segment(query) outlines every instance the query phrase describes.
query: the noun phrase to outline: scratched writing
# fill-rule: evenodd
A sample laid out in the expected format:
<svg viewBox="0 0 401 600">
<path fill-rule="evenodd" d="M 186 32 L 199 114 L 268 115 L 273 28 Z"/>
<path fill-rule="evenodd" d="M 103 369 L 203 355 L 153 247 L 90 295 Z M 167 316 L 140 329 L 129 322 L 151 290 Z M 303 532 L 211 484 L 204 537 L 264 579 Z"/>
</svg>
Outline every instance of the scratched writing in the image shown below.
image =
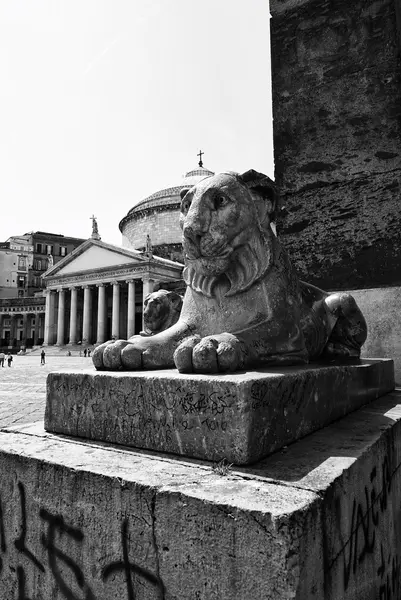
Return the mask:
<svg viewBox="0 0 401 600">
<path fill-rule="evenodd" d="M 229 392 L 221 392 L 215 391 L 208 393 L 185 391 L 178 386 L 174 393 L 164 399 L 165 406 L 168 410 L 179 409 L 186 415 L 193 414 L 209 414 L 214 416 L 221 415 L 229 408 L 231 408 L 235 396 Z"/>
</svg>

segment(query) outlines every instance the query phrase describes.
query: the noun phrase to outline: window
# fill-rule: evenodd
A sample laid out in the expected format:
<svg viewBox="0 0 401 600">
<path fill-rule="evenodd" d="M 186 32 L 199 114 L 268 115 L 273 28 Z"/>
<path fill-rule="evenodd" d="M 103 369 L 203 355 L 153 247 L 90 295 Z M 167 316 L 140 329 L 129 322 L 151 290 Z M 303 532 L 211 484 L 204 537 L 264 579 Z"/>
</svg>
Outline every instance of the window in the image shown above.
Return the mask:
<svg viewBox="0 0 401 600">
<path fill-rule="evenodd" d="M 24 297 L 24 290 L 18 290 L 18 297 Z"/>
<path fill-rule="evenodd" d="M 66 256 L 67 252 L 67 247 L 61 246 L 60 245 L 60 249 L 59 253 L 61 257 L 62 255 L 62 257 Z"/>
<path fill-rule="evenodd" d="M 35 326 L 35 319 L 31 319 L 31 325 L 34 326 Z"/>
<path fill-rule="evenodd" d="M 17 285 L 19 288 L 24 287 L 25 287 L 26 277 L 27 276 L 18 276 L 17 281 Z"/>
<path fill-rule="evenodd" d="M 46 253 L 47 255 L 52 254 L 53 254 L 53 245 L 47 245 L 46 248 Z"/>
<path fill-rule="evenodd" d="M 18 269 L 21 270 L 25 270 L 26 268 L 26 257 L 22 256 L 21 255 L 18 259 Z"/>
<path fill-rule="evenodd" d="M 36 246 L 36 252 L 41 254 L 43 252 L 42 248 L 42 244 L 41 243 L 37 243 Z"/>
<path fill-rule="evenodd" d="M 42 261 L 40 259 L 36 259 L 34 263 L 34 266 L 35 270 L 40 270 L 38 271 L 42 270 Z"/>
</svg>

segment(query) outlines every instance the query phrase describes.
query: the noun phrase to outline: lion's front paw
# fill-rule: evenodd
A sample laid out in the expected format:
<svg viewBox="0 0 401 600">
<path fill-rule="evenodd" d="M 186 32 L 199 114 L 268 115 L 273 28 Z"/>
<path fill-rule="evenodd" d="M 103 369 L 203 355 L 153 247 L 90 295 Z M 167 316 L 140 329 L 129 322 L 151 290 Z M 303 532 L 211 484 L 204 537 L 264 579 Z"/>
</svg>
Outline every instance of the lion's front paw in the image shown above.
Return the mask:
<svg viewBox="0 0 401 600">
<path fill-rule="evenodd" d="M 134 370 L 142 369 L 142 352 L 131 343 L 125 340 L 117 340 L 115 341 L 109 341 L 98 346 L 94 351 L 92 356 L 93 364 L 97 370 L 119 370 L 123 369 Z"/>
<path fill-rule="evenodd" d="M 179 372 L 186 373 L 213 373 L 239 370 L 242 366 L 242 359 L 240 343 L 238 339 L 232 334 L 225 333 L 205 337 L 201 339 L 196 336 L 188 338 L 181 343 L 174 353 L 174 362 Z"/>
</svg>

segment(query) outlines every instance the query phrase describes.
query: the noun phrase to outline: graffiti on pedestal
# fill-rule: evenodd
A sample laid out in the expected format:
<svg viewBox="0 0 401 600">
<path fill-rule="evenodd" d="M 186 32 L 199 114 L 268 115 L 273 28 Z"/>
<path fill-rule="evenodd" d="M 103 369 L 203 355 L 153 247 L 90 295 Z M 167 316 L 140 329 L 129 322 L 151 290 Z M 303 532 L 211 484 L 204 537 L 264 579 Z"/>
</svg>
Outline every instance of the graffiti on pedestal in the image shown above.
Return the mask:
<svg viewBox="0 0 401 600">
<path fill-rule="evenodd" d="M 391 543 L 383 544 L 382 537 L 386 528 L 385 521 L 392 523 L 392 517 L 388 510 L 390 506 L 394 509 L 390 499 L 394 478 L 401 465 L 391 471 L 389 459 L 386 455 L 380 465 L 373 467 L 369 475 L 369 481 L 364 487 L 363 492 L 352 499 L 350 520 L 345 513 L 343 500 L 336 496 L 335 505 L 336 529 L 341 533 L 345 521 L 349 523 L 347 533 L 341 541 L 341 547 L 327 568 L 327 572 L 342 564 L 343 593 L 346 593 L 351 583 L 352 578 L 357 578 L 359 573 L 369 556 L 373 556 L 374 564 L 378 565 L 376 570 L 378 595 L 376 600 L 397 600 L 401 597 L 400 564 L 400 556 L 394 548 L 390 551 Z"/>
<path fill-rule="evenodd" d="M 33 539 L 35 531 L 39 537 L 37 526 L 33 531 L 29 531 L 26 491 L 20 480 L 17 484 L 18 492 L 18 532 L 14 540 L 12 534 L 15 533 L 12 527 L 7 528 L 4 499 L 0 495 L 0 581 L 7 561 L 10 572 L 15 574 L 17 595 L 15 600 L 34 600 L 28 587 L 28 581 L 34 579 L 33 572 L 39 573 L 44 577 L 51 578 L 60 594 L 58 597 L 68 600 L 103 600 L 104 596 L 100 593 L 99 598 L 95 593 L 82 565 L 73 556 L 82 557 L 82 545 L 85 540 L 84 532 L 78 527 L 68 524 L 63 515 L 51 513 L 42 506 L 38 511 L 38 517 L 42 524 L 45 532 L 37 539 Z M 129 524 L 128 518 L 123 518 L 121 526 L 121 555 L 114 561 L 100 566 L 101 576 L 100 580 L 104 583 L 120 574 L 125 582 L 126 600 L 137 600 L 137 585 L 148 585 L 152 591 L 154 600 L 164 600 L 164 585 L 159 575 L 136 563 L 130 556 L 131 537 L 128 532 Z M 47 560 L 40 560 L 28 543 L 28 539 Z M 69 554 L 59 546 L 60 539 L 69 540 L 64 546 L 70 549 Z M 16 551 L 12 556 L 10 552 L 10 542 Z M 66 577 L 66 572 L 72 573 L 73 577 Z"/>
<path fill-rule="evenodd" d="M 141 567 L 129 560 L 128 545 L 128 521 L 126 518 L 122 524 L 121 538 L 122 552 L 122 559 L 108 565 L 103 569 L 102 576 L 103 580 L 107 580 L 112 575 L 116 573 L 122 573 L 125 577 L 127 588 L 127 600 L 135 600 L 134 584 L 131 576 L 134 574 L 140 577 L 152 585 L 157 590 L 158 594 L 157 598 L 164 599 L 164 589 L 160 578 L 145 568 Z"/>
</svg>

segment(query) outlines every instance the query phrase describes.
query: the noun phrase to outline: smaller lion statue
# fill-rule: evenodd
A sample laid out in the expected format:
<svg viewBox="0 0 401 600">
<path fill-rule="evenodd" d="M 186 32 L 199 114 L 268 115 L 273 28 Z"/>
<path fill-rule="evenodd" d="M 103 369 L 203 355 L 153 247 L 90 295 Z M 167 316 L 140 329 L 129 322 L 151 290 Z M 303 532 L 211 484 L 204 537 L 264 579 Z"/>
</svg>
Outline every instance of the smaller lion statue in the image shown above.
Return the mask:
<svg viewBox="0 0 401 600">
<path fill-rule="evenodd" d="M 300 365 L 315 361 L 355 360 L 359 358 L 361 347 L 367 336 L 366 322 L 353 297 L 346 292 L 334 293 L 326 292 L 299 279 L 287 253 L 274 233 L 274 223 L 277 210 L 278 194 L 274 182 L 264 174 L 251 170 L 244 173 L 224 172 L 203 179 L 192 187 L 181 191 L 182 199 L 180 217 L 185 265 L 183 277 L 187 286 L 180 316 L 176 323 L 154 335 L 132 337 L 128 340 L 117 340 L 98 345 L 93 356 L 94 366 L 100 370 L 177 368 L 182 373 L 214 373 L 283 365 Z"/>
<path fill-rule="evenodd" d="M 175 292 L 162 289 L 146 295 L 143 306 L 144 330 L 140 332 L 140 335 L 145 337 L 152 336 L 167 329 L 173 325 L 178 321 L 180 314 L 183 300 L 181 296 Z"/>
</svg>

